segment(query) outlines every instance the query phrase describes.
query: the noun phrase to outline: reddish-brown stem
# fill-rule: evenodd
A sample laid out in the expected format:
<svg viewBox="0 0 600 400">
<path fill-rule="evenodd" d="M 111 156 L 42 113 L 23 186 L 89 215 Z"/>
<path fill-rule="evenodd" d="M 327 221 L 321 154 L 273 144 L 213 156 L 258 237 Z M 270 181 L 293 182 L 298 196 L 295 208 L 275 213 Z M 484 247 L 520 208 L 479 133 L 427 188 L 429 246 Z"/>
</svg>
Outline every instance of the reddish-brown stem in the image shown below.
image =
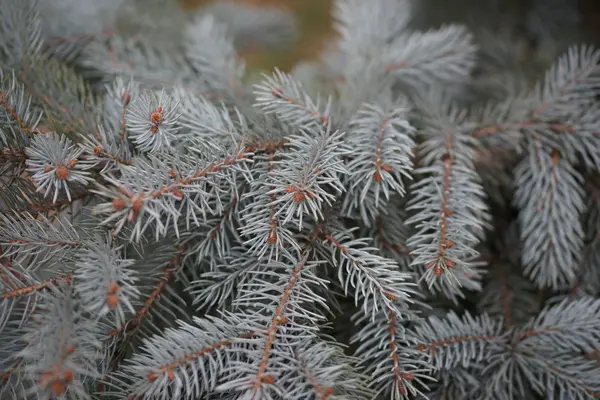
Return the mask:
<svg viewBox="0 0 600 400">
<path fill-rule="evenodd" d="M 72 203 L 79 200 L 82 200 L 88 196 L 89 196 L 89 192 L 85 192 L 80 195 L 73 197 L 70 202 L 66 199 L 63 201 L 58 201 L 52 204 L 41 204 L 35 203 L 29 198 L 25 198 L 29 204 L 29 208 L 25 208 L 11 209 L 10 211 L 13 213 L 22 214 L 26 213 L 37 214 L 43 214 L 52 213 L 58 211 L 62 207 Z"/>
<path fill-rule="evenodd" d="M 480 341 L 490 341 L 500 339 L 502 338 L 499 336 L 476 335 L 474 336 L 463 336 L 455 337 L 439 341 L 435 341 L 427 344 L 420 344 L 417 346 L 417 350 L 425 352 L 426 351 L 430 352 L 431 356 L 435 356 L 436 349 L 460 343 L 466 343 Z"/>
<path fill-rule="evenodd" d="M 446 272 L 445 267 L 450 268 L 454 268 L 454 262 L 446 259 L 446 250 L 452 247 L 453 243 L 448 238 L 448 221 L 453 212 L 449 207 L 452 180 L 453 164 L 454 159 L 452 155 L 453 147 L 451 135 L 447 134 L 445 143 L 446 151 L 442 158 L 443 166 L 443 180 L 441 208 L 442 210 L 440 217 L 439 234 L 439 244 L 436 259 L 431 261 L 427 266 L 428 269 L 433 268 L 436 276 L 440 276 Z"/>
<path fill-rule="evenodd" d="M 175 371 L 177 368 L 186 366 L 195 360 L 214 352 L 221 351 L 234 345 L 237 339 L 248 339 L 256 337 L 258 334 L 249 334 L 233 339 L 225 339 L 208 346 L 204 347 L 193 353 L 187 355 L 183 358 L 175 361 L 168 365 L 162 367 L 156 372 L 152 372 L 148 374 L 147 379 L 151 382 L 155 381 L 161 375 L 167 375 L 169 380 L 173 380 Z"/>
<path fill-rule="evenodd" d="M 38 284 L 32 285 L 24 288 L 16 289 L 6 292 L 4 292 L 0 298 L 0 302 L 6 300 L 29 295 L 46 289 L 52 285 L 56 285 L 60 281 L 70 284 L 72 281 L 72 275 L 68 275 L 61 277 L 57 277 L 46 280 L 48 281 L 43 281 Z"/>
<path fill-rule="evenodd" d="M 552 105 L 551 100 L 543 103 L 531 113 L 531 120 L 527 121 L 506 123 L 506 124 L 493 125 L 481 128 L 474 132 L 473 136 L 478 137 L 482 137 L 499 133 L 507 129 L 521 129 L 536 124 L 544 112 Z M 582 71 L 581 73 L 574 77 L 574 79 L 566 83 L 558 92 L 558 97 L 562 97 L 577 84 L 581 81 L 581 77 L 587 74 L 588 71 Z M 549 124 L 551 129 L 558 133 L 568 133 L 572 134 L 576 131 L 571 127 L 565 124 L 556 123 L 554 124 Z M 598 68 L 595 64 L 592 68 Z"/>
<path fill-rule="evenodd" d="M 279 225 L 279 221 L 276 215 L 276 204 L 275 206 L 276 198 L 276 194 L 272 193 L 269 194 L 270 206 L 270 231 L 268 239 L 269 244 L 274 245 L 277 243 L 277 230 Z M 275 168 L 275 150 L 267 151 L 268 157 L 268 175 L 272 174 Z M 270 189 L 276 189 L 273 185 Z"/>
<path fill-rule="evenodd" d="M 148 194 L 139 194 L 131 193 L 126 189 L 122 187 L 118 188 L 120 192 L 127 195 L 135 210 L 137 204 L 141 208 L 144 198 L 158 198 L 167 194 L 172 193 L 177 194 L 180 188 L 191 184 L 196 180 L 200 178 L 206 177 L 211 173 L 219 172 L 224 168 L 231 166 L 235 163 L 243 161 L 247 158 L 248 154 L 244 152 L 234 158 L 230 156 L 224 160 L 213 164 L 206 168 L 199 170 L 193 175 L 187 178 L 182 178 L 170 184 L 164 185 Z M 177 171 L 175 176 L 181 176 Z"/>
<path fill-rule="evenodd" d="M 127 322 L 120 327 L 113 330 L 108 333 L 108 337 L 113 337 L 123 332 L 130 334 L 136 331 L 142 323 L 148 316 L 153 306 L 159 299 L 164 289 L 167 285 L 172 277 L 174 271 L 181 259 L 183 249 L 180 249 L 166 267 L 159 281 L 154 289 L 144 303 L 144 306 L 137 311 L 135 318 Z"/>
<path fill-rule="evenodd" d="M 397 346 L 396 337 L 397 333 L 396 328 L 396 319 L 394 311 L 389 311 L 388 314 L 389 343 L 390 347 L 390 356 L 392 360 L 392 366 L 394 374 L 394 378 L 402 394 L 406 394 L 406 390 L 404 382 L 414 379 L 414 376 L 412 374 L 403 372 L 401 366 L 398 354 L 398 350 Z"/>
<path fill-rule="evenodd" d="M 36 243 L 42 243 L 49 246 L 53 246 L 74 247 L 78 247 L 82 246 L 82 242 L 56 241 L 36 241 Z M 13 239 L 8 241 L 9 244 L 22 245 L 26 245 L 31 243 L 33 243 L 28 241 L 19 239 Z"/>
<path fill-rule="evenodd" d="M 552 333 L 558 333 L 562 331 L 561 329 L 555 328 L 543 328 L 545 329 L 534 330 L 530 330 L 523 332 L 519 335 L 519 340 L 524 340 L 528 338 L 540 335 Z"/>
<path fill-rule="evenodd" d="M 302 362 L 298 358 L 296 353 L 294 351 L 294 357 L 300 365 L 302 364 L 303 373 L 307 380 L 309 384 L 318 395 L 320 400 L 328 400 L 330 396 L 334 395 L 334 391 L 332 387 L 324 386 L 319 384 L 317 380 L 310 372 Z"/>
<path fill-rule="evenodd" d="M 6 162 L 15 163 L 23 163 L 26 161 L 27 157 L 24 151 L 20 150 L 16 150 L 7 147 L 0 150 L 0 163 L 8 163 Z"/>
<path fill-rule="evenodd" d="M 253 389 L 258 390 L 267 377 L 266 373 L 271 351 L 274 345 L 278 329 L 281 325 L 285 324 L 286 320 L 285 314 L 288 303 L 295 288 L 300 278 L 303 268 L 308 260 L 308 256 L 304 256 L 302 260 L 299 261 L 292 271 L 287 284 L 283 291 L 273 317 L 266 333 L 266 341 L 261 362 L 260 362 Z"/>
<path fill-rule="evenodd" d="M 326 125 L 329 123 L 329 118 L 322 116 L 319 112 L 315 111 L 311 111 L 307 106 L 298 102 L 292 98 L 284 94 L 280 88 L 274 88 L 272 91 L 272 95 L 277 98 L 297 107 L 307 111 L 316 119 L 320 121 Z"/>
<path fill-rule="evenodd" d="M 383 144 L 385 137 L 385 131 L 390 121 L 389 119 L 385 119 L 380 125 L 379 130 L 378 141 L 378 145 L 376 153 L 376 163 L 374 175 L 374 180 L 378 183 L 382 182 L 383 178 L 382 177 L 381 170 L 383 169 L 389 172 L 390 168 L 391 167 L 383 165 L 383 161 L 382 157 L 383 151 Z"/>
<path fill-rule="evenodd" d="M 8 102 L 5 96 L 4 92 L 0 91 L 0 105 L 13 120 L 14 122 L 18 124 L 21 129 L 29 136 L 33 136 L 37 132 L 29 128 L 19 116 L 16 111 Z"/>
<path fill-rule="evenodd" d="M 210 238 L 214 240 L 215 239 L 216 239 L 223 224 L 229 217 L 235 208 L 238 200 L 237 198 L 234 198 L 229 205 L 223 214 L 222 218 L 221 218 L 217 221 L 216 225 L 212 230 L 210 234 Z"/>
<path fill-rule="evenodd" d="M 408 61 L 404 60 L 405 61 L 398 62 L 393 64 L 386 67 L 386 72 L 391 72 L 399 70 L 408 68 L 410 65 Z M 455 54 L 455 52 L 450 50 L 443 53 L 439 56 L 440 58 L 449 56 Z"/>
<path fill-rule="evenodd" d="M 102 156 L 113 160 L 115 163 L 127 166 L 131 166 L 134 165 L 130 162 L 125 161 L 116 156 L 109 153 L 101 146 L 99 145 L 93 148 L 93 152 L 99 157 Z"/>
<path fill-rule="evenodd" d="M 316 234 L 320 234 L 332 245 L 345 257 L 354 265 L 358 267 L 364 265 L 361 261 L 352 255 L 347 247 L 333 237 L 333 235 L 329 232 L 321 224 L 316 228 L 319 230 Z M 380 286 L 379 289 L 381 292 L 388 300 L 393 301 L 396 299 L 386 288 Z"/>
</svg>

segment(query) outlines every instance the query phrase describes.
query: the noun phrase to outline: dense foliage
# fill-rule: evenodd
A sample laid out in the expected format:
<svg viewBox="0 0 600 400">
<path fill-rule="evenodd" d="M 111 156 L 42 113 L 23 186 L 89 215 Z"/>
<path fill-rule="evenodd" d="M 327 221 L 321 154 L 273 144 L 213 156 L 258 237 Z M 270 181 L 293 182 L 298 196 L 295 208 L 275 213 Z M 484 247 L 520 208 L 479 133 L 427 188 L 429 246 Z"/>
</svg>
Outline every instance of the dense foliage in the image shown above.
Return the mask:
<svg viewBox="0 0 600 400">
<path fill-rule="evenodd" d="M 164 0 L 3 0 L 0 9 L 0 398 L 264 400 L 268 399 L 597 399 L 600 395 L 600 64 L 600 53 L 578 23 L 579 13 L 571 1 L 457 1 L 455 9 L 439 13 L 440 0 L 337 0 L 333 11 L 337 35 L 319 60 L 298 65 L 291 73 L 276 70 L 259 77 L 247 72 L 238 52 L 250 46 L 288 46 L 296 35 L 293 19 L 283 11 L 222 2 L 188 15 Z"/>
</svg>

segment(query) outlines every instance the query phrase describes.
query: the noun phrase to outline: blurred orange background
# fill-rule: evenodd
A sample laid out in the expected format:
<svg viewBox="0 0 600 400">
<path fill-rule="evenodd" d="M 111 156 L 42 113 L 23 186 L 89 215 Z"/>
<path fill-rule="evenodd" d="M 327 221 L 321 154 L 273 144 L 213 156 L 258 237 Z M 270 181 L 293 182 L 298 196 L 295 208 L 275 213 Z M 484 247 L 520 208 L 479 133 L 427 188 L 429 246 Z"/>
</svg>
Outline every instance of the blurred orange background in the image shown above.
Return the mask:
<svg viewBox="0 0 600 400">
<path fill-rule="evenodd" d="M 275 66 L 283 70 L 290 70 L 298 61 L 315 58 L 319 55 L 332 32 L 331 23 L 331 9 L 333 0 L 236 0 L 241 2 L 274 6 L 290 9 L 295 14 L 300 32 L 299 41 L 288 48 L 279 51 L 244 54 L 249 68 L 270 70 Z M 205 5 L 219 0 L 180 0 L 184 8 L 191 9 Z"/>
</svg>

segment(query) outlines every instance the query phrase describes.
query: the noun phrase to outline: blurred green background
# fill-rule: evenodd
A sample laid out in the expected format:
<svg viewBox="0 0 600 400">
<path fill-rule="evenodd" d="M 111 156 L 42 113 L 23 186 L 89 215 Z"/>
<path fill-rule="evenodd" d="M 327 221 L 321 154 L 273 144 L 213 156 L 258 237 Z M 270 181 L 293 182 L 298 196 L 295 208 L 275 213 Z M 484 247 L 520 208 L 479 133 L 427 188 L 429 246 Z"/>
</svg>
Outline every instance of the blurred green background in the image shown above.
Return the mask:
<svg viewBox="0 0 600 400">
<path fill-rule="evenodd" d="M 275 66 L 285 71 L 290 70 L 298 61 L 310 59 L 317 57 L 332 34 L 331 21 L 331 12 L 332 0 L 238 0 L 236 1 L 261 5 L 262 4 L 289 9 L 295 14 L 300 32 L 299 41 L 288 48 L 276 51 L 243 54 L 250 69 L 270 70 Z M 220 0 L 180 0 L 185 8 L 192 9 Z"/>
<path fill-rule="evenodd" d="M 274 66 L 286 71 L 290 70 L 299 60 L 309 60 L 318 56 L 323 49 L 328 40 L 332 39 L 333 34 L 331 12 L 333 0 L 234 0 L 240 2 L 281 7 L 291 10 L 295 15 L 299 28 L 300 37 L 299 41 L 285 49 L 277 51 L 243 54 L 249 68 L 255 70 L 271 70 Z M 582 19 L 581 23 L 587 27 L 591 27 L 600 39 L 600 0 L 571 0 L 578 3 L 581 13 Z M 179 0 L 184 8 L 191 9 L 221 0 Z M 448 6 L 452 6 L 453 0 L 448 0 Z"/>
</svg>

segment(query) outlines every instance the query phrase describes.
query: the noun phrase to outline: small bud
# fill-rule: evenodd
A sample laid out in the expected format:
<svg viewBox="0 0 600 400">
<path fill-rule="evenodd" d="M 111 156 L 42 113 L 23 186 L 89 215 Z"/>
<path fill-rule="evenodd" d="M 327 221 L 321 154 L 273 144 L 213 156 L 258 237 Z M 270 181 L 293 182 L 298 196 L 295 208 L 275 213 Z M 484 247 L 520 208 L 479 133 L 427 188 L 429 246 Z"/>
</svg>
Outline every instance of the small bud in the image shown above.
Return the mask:
<svg viewBox="0 0 600 400">
<path fill-rule="evenodd" d="M 61 396 L 65 394 L 67 387 L 66 383 L 61 380 L 57 380 L 52 383 L 51 388 L 52 393 L 57 396 Z"/>
<path fill-rule="evenodd" d="M 112 282 L 114 283 L 109 284 L 107 290 L 108 293 L 111 294 L 115 294 L 118 292 L 119 286 L 116 282 Z"/>
<path fill-rule="evenodd" d="M 65 382 L 72 382 L 74 379 L 74 374 L 70 371 L 65 371 L 63 374 L 63 378 Z"/>
<path fill-rule="evenodd" d="M 62 165 L 58 165 L 60 166 L 57 166 L 55 171 L 56 177 L 60 180 L 67 180 L 69 175 L 69 170 L 66 166 Z"/>
<path fill-rule="evenodd" d="M 118 211 L 122 210 L 126 207 L 126 203 L 124 199 L 119 198 L 112 200 L 112 206 L 114 210 Z"/>
<path fill-rule="evenodd" d="M 115 295 L 112 294 L 107 296 L 107 304 L 110 309 L 114 309 L 118 307 L 118 302 L 119 304 L 118 297 L 119 296 Z"/>
<path fill-rule="evenodd" d="M 54 377 L 53 373 L 49 372 L 46 372 L 42 374 L 39 381 L 40 385 L 45 386 L 49 385 L 51 381 L 52 381 Z"/>
<path fill-rule="evenodd" d="M 374 174 L 374 179 L 377 183 L 381 183 L 383 179 L 382 178 L 381 173 L 380 175 L 379 171 L 376 171 Z"/>
<path fill-rule="evenodd" d="M 162 119 L 162 115 L 161 112 L 157 111 L 151 114 L 151 119 L 152 123 L 156 125 L 160 124 Z"/>
<path fill-rule="evenodd" d="M 554 149 L 551 154 L 552 159 L 553 161 L 553 165 L 556 166 L 558 165 L 561 158 L 561 154 L 559 150 L 558 149 Z"/>
<path fill-rule="evenodd" d="M 137 198 L 137 199 L 133 201 L 133 209 L 135 216 L 136 218 L 143 206 L 143 201 L 141 198 Z"/>
<path fill-rule="evenodd" d="M 301 191 L 296 191 L 294 195 L 294 199 L 296 203 L 301 203 L 305 200 L 305 196 L 303 192 Z"/>
<path fill-rule="evenodd" d="M 174 196 L 177 200 L 181 201 L 183 198 L 184 197 L 182 192 L 180 190 L 176 189 L 172 191 L 173 198 Z"/>
</svg>

